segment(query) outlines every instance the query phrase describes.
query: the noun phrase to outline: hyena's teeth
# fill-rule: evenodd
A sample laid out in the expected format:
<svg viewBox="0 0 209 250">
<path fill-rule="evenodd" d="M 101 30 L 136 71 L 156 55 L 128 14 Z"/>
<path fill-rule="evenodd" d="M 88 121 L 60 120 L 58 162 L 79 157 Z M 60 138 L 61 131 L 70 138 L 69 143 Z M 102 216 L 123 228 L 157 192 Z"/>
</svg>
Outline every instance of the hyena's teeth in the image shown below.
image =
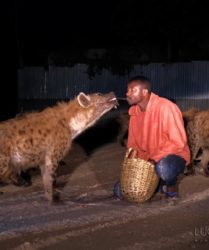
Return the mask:
<svg viewBox="0 0 209 250">
<path fill-rule="evenodd" d="M 117 109 L 117 105 L 115 105 L 114 108 Z"/>
</svg>

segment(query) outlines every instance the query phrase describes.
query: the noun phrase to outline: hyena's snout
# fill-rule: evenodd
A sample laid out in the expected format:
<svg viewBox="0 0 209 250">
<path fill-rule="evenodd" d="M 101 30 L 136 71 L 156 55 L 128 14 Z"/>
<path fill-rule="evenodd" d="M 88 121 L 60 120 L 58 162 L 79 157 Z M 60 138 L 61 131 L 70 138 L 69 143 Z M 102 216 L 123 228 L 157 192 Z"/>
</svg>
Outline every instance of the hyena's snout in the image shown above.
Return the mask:
<svg viewBox="0 0 209 250">
<path fill-rule="evenodd" d="M 106 95 L 107 101 L 107 103 L 111 103 L 116 109 L 119 104 L 116 96 L 114 92 L 110 92 L 110 93 Z"/>
</svg>

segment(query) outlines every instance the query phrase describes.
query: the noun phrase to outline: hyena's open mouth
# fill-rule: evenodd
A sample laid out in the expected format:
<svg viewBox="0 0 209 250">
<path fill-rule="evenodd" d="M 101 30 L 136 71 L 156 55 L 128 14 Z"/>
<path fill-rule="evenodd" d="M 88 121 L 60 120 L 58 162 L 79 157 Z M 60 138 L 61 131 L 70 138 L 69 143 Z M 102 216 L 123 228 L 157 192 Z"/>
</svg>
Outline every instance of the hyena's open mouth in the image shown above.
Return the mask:
<svg viewBox="0 0 209 250">
<path fill-rule="evenodd" d="M 117 106 L 119 106 L 119 105 L 118 101 L 116 97 L 114 97 L 110 99 L 109 102 L 113 102 L 115 104 L 114 107 L 116 110 Z"/>
</svg>

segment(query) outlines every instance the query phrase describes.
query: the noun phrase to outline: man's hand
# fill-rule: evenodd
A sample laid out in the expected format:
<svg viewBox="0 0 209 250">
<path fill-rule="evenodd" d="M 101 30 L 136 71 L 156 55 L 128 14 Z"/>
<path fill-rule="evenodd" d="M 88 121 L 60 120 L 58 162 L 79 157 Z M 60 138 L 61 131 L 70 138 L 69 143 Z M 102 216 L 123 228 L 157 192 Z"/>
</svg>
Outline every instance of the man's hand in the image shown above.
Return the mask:
<svg viewBox="0 0 209 250">
<path fill-rule="evenodd" d="M 156 164 L 156 161 L 152 159 L 148 159 L 148 163 L 149 162 L 154 165 Z"/>
<path fill-rule="evenodd" d="M 136 158 L 137 156 L 137 150 L 133 149 L 131 149 L 128 155 L 129 160 L 131 158 Z"/>
</svg>

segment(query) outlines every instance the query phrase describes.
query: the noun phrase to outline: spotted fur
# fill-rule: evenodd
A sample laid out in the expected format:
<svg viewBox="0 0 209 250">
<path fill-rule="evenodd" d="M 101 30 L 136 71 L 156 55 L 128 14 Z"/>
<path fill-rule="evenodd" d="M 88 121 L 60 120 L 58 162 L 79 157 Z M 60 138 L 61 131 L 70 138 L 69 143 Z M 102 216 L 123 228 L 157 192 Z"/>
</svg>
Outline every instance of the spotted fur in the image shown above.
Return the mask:
<svg viewBox="0 0 209 250">
<path fill-rule="evenodd" d="M 95 124 L 103 115 L 114 107 L 118 103 L 113 92 L 104 95 L 95 93 L 88 95 L 81 93 L 72 101 L 59 103 L 53 107 L 46 108 L 41 112 L 31 112 L 0 123 L 0 180 L 9 183 L 15 183 L 20 175 L 21 171 L 25 171 L 36 166 L 40 167 L 46 198 L 51 202 L 57 198 L 57 195 L 53 187 L 53 183 L 56 177 L 56 171 L 59 163 L 70 149 L 72 141 L 75 138 L 85 130 Z"/>
<path fill-rule="evenodd" d="M 191 153 L 191 160 L 192 164 L 196 164 L 199 168 L 203 170 L 206 175 L 208 175 L 209 173 L 209 168 L 208 170 L 209 162 L 209 110 L 202 111 L 198 111 L 197 109 L 192 108 L 187 111 L 183 112 L 183 116 L 186 121 L 187 125 L 186 126 L 186 130 Z"/>
</svg>

